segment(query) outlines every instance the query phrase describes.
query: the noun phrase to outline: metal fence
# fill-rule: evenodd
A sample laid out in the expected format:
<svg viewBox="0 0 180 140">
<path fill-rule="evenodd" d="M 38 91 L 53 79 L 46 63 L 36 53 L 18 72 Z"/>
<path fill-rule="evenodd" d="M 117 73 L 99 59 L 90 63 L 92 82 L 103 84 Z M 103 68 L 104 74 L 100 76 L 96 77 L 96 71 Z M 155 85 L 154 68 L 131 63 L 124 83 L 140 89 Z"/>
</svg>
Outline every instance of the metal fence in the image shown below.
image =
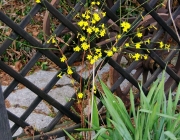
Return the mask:
<svg viewBox="0 0 180 140">
<path fill-rule="evenodd" d="M 44 135 L 44 139 L 48 138 L 47 136 L 54 136 L 60 137 L 65 135 L 64 131 L 61 130 L 51 131 L 62 117 L 65 115 L 76 123 L 76 125 L 67 128 L 66 131 L 70 132 L 74 132 L 74 129 L 81 127 L 81 120 L 79 116 L 73 113 L 70 109 L 74 102 L 74 100 L 70 101 L 64 106 L 51 97 L 48 93 L 57 82 L 60 79 L 56 76 L 60 72 L 67 69 L 67 65 L 59 61 L 59 57 L 55 55 L 52 51 L 47 49 L 51 44 L 44 43 L 42 44 L 23 29 L 30 23 L 31 18 L 34 17 L 44 6 L 51 13 L 53 17 L 60 21 L 61 24 L 56 28 L 53 34 L 57 36 L 61 35 L 61 34 L 66 27 L 76 36 L 78 32 L 82 32 L 71 21 L 74 16 L 79 12 L 86 2 L 86 0 L 82 0 L 76 4 L 73 10 L 66 16 L 61 13 L 47 1 L 43 0 L 40 4 L 36 4 L 21 22 L 20 24 L 17 24 L 1 11 L 0 12 L 0 20 L 13 30 L 13 31 L 0 47 L 0 56 L 4 53 L 13 42 L 15 40 L 20 36 L 32 45 L 37 47 L 37 51 L 36 53 L 19 73 L 14 70 L 0 59 L 0 68 L 14 79 L 5 90 L 3 93 L 5 100 L 18 84 L 22 84 L 33 92 L 38 96 L 20 117 L 17 116 L 9 111 L 7 111 L 9 119 L 15 123 L 11 128 L 11 133 L 14 134 L 19 127 L 25 128 L 30 125 L 25 120 L 33 111 L 42 100 L 44 100 L 57 109 L 59 112 L 47 127 L 42 131 L 48 135 Z M 139 26 L 145 15 L 151 15 L 147 22 L 143 23 L 143 25 L 157 22 L 158 28 L 151 38 L 152 41 L 156 41 L 159 39 L 166 41 L 167 37 L 171 37 L 177 44 L 173 49 L 169 51 L 165 57 L 162 57 L 159 52 L 152 49 L 155 46 L 152 44 L 146 45 L 142 43 L 143 51 L 146 54 L 148 49 L 149 60 L 142 60 L 130 62 L 129 66 L 124 68 L 119 65 L 119 60 L 121 60 L 123 54 L 119 55 L 116 60 L 110 57 L 106 57 L 102 64 L 97 66 L 96 71 L 107 63 L 113 68 L 112 74 L 113 80 L 113 84 L 111 88 L 112 93 L 116 91 L 118 96 L 119 96 L 126 102 L 128 102 L 127 95 L 131 87 L 133 86 L 139 89 L 138 82 L 138 77 L 143 74 L 143 83 L 142 88 L 146 95 L 149 87 L 158 76 L 165 69 L 168 76 L 165 85 L 165 90 L 167 94 L 170 88 L 175 89 L 180 80 L 179 51 L 179 46 L 180 42 L 175 31 L 170 26 L 172 23 L 171 17 L 166 15 L 160 14 L 154 10 L 157 0 L 151 0 L 148 4 L 143 0 L 137 0 L 144 9 L 141 16 L 131 20 L 132 24 L 132 27 L 127 35 L 119 40 L 117 46 L 121 46 L 132 34 L 134 30 Z M 35 64 L 42 55 L 44 55 L 58 66 L 60 69 L 48 83 L 43 90 L 38 87 L 26 79 L 25 76 Z M 120 24 L 119 18 L 116 14 L 116 11 L 124 4 L 124 0 L 117 0 L 113 6 L 109 8 L 103 4 L 103 8 L 107 15 L 99 22 L 105 23 L 105 25 L 110 18 L 118 27 Z M 72 53 L 67 62 L 70 67 L 80 56 L 81 51 Z M 77 82 L 85 83 L 93 77 L 89 77 L 86 79 L 82 78 L 75 70 L 72 76 Z M 177 19 L 180 12 L 180 8 L 178 5 L 172 13 L 173 19 Z M 123 90 L 118 87 L 127 79 L 129 82 L 128 86 Z M 175 64 L 170 65 L 175 56 L 177 57 Z M 140 42 L 139 38 L 134 37 L 133 42 Z M 37 132 L 35 139 L 38 139 L 42 136 Z M 76 98 L 76 94 L 74 94 L 72 98 Z M 102 104 L 100 103 L 98 107 L 101 108 Z M 165 38 L 162 38 L 162 34 L 164 34 Z M 130 73 L 135 70 L 134 74 Z M 95 94 L 99 97 L 99 93 Z M 149 21 L 153 19 L 153 22 Z"/>
</svg>

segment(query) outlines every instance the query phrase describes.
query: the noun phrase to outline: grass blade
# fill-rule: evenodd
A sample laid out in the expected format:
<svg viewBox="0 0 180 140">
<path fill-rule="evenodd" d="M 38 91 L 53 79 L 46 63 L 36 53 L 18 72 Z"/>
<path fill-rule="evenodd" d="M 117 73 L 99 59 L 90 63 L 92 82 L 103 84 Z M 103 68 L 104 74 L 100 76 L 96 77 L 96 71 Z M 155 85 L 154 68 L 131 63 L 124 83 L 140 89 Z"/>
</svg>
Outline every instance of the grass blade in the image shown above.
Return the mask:
<svg viewBox="0 0 180 140">
<path fill-rule="evenodd" d="M 99 128 L 100 127 L 99 124 L 99 120 L 98 111 L 96 99 L 96 96 L 93 95 L 92 101 L 93 99 L 91 107 L 92 106 L 91 110 L 92 109 L 91 113 L 92 111 L 91 119 L 92 127 L 95 128 Z"/>
<path fill-rule="evenodd" d="M 174 134 L 169 131 L 165 131 L 164 134 L 172 140 L 177 140 L 177 139 Z"/>
<path fill-rule="evenodd" d="M 70 139 L 71 140 L 75 140 L 67 131 L 63 129 L 63 130 Z"/>
</svg>

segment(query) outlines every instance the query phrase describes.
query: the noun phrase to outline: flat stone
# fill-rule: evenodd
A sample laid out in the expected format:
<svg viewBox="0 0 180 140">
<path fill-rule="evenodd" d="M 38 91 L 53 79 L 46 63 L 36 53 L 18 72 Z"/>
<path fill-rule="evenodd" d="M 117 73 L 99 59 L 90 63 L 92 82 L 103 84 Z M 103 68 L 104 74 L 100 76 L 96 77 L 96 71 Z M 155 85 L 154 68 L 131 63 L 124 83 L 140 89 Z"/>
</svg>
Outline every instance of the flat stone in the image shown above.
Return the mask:
<svg viewBox="0 0 180 140">
<path fill-rule="evenodd" d="M 27 79 L 31 82 L 38 87 L 42 89 L 45 88 L 48 83 L 52 78 L 58 74 L 57 71 L 57 70 L 46 71 L 40 70 L 36 72 L 31 75 L 24 77 Z M 71 80 L 72 79 L 68 78 L 65 74 L 58 80 L 57 84 L 65 85 L 66 84 L 70 84 Z"/>
<path fill-rule="evenodd" d="M 40 130 L 41 129 L 45 127 L 51 122 L 53 118 L 49 116 L 41 114 L 35 113 L 31 113 L 26 120 L 26 122 L 35 128 Z M 8 110 L 14 114 L 19 117 L 25 112 L 25 109 L 19 108 L 11 107 L 6 110 Z M 22 133 L 22 129 L 21 129 L 17 131 L 13 136 L 16 136 Z M 10 121 L 10 126 L 12 127 L 14 123 Z"/>
<path fill-rule="evenodd" d="M 63 105 L 65 105 L 68 101 L 69 100 L 70 100 L 72 96 L 75 92 L 74 88 L 73 88 L 69 86 L 62 86 L 64 87 L 52 89 L 48 94 L 49 95 L 57 101 Z M 57 112 L 59 111 L 57 109 L 53 107 L 56 113 Z"/>
<path fill-rule="evenodd" d="M 33 101 L 37 96 L 37 95 L 33 93 L 33 92 L 26 88 L 21 89 L 17 90 L 16 90 L 9 95 L 6 99 L 13 105 L 17 105 L 24 106 L 28 107 Z"/>
<path fill-rule="evenodd" d="M 54 77 L 57 72 L 58 71 L 52 70 L 54 71 L 46 71 L 40 70 L 36 72 L 31 75 L 24 77 L 27 79 L 31 82 L 38 87 L 42 89 L 47 85 L 50 80 Z"/>
</svg>

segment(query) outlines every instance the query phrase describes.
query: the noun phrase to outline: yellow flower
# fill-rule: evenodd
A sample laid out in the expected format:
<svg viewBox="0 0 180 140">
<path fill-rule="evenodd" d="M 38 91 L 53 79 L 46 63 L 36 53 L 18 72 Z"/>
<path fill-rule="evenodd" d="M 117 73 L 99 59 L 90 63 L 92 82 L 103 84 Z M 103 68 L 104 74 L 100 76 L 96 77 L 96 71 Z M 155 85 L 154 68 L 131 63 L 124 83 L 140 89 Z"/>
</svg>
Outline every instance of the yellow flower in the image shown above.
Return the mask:
<svg viewBox="0 0 180 140">
<path fill-rule="evenodd" d="M 165 48 L 170 48 L 170 44 L 165 44 Z"/>
<path fill-rule="evenodd" d="M 113 46 L 112 49 L 113 52 L 117 52 L 117 48 Z"/>
<path fill-rule="evenodd" d="M 65 62 L 67 59 L 65 55 L 63 55 L 60 59 L 61 62 Z"/>
<path fill-rule="evenodd" d="M 49 40 L 47 40 L 48 45 L 49 44 L 51 40 L 50 38 Z"/>
<path fill-rule="evenodd" d="M 93 64 L 97 61 L 95 59 L 91 59 L 90 62 L 90 64 Z"/>
<path fill-rule="evenodd" d="M 86 10 L 85 13 L 86 14 L 91 14 L 91 11 L 90 10 Z"/>
<path fill-rule="evenodd" d="M 128 47 L 130 46 L 129 43 L 125 43 L 125 46 Z"/>
<path fill-rule="evenodd" d="M 81 28 L 84 30 L 86 30 L 86 27 L 84 26 Z"/>
<path fill-rule="evenodd" d="M 104 51 L 107 55 L 109 57 L 113 56 L 113 51 L 109 50 L 108 51 Z"/>
<path fill-rule="evenodd" d="M 97 90 L 96 86 L 93 86 L 93 93 L 96 94 Z"/>
<path fill-rule="evenodd" d="M 82 99 L 83 97 L 83 93 L 79 92 L 77 95 L 79 99 Z"/>
<path fill-rule="evenodd" d="M 99 53 L 98 56 L 100 59 L 102 57 L 102 53 Z"/>
<path fill-rule="evenodd" d="M 56 43 L 55 37 L 51 36 L 49 40 L 47 40 L 48 45 L 51 41 L 53 44 Z"/>
<path fill-rule="evenodd" d="M 91 28 L 89 26 L 86 31 L 87 31 L 87 33 L 91 34 L 93 32 Z"/>
<path fill-rule="evenodd" d="M 124 20 L 121 24 L 121 28 L 122 27 L 130 28 L 131 26 L 131 24 L 125 21 Z"/>
<path fill-rule="evenodd" d="M 150 44 L 150 39 L 146 39 L 148 40 L 144 41 L 145 44 Z"/>
<path fill-rule="evenodd" d="M 125 21 L 124 21 L 121 23 L 121 27 L 123 27 L 123 32 L 127 32 L 128 30 L 131 26 L 131 24 Z"/>
<path fill-rule="evenodd" d="M 73 72 L 70 66 L 68 66 L 67 70 L 67 74 L 71 75 L 72 73 L 73 75 Z"/>
<path fill-rule="evenodd" d="M 53 44 L 57 42 L 56 41 L 54 37 L 53 36 L 52 41 Z"/>
<path fill-rule="evenodd" d="M 100 5 L 100 2 L 98 1 L 95 3 L 98 5 Z"/>
<path fill-rule="evenodd" d="M 106 12 L 103 12 L 101 13 L 104 18 L 106 16 Z"/>
<path fill-rule="evenodd" d="M 142 37 L 142 33 L 139 32 L 135 35 L 137 35 L 137 37 L 141 38 Z"/>
<path fill-rule="evenodd" d="M 89 55 L 88 53 L 87 58 L 88 60 L 92 59 L 92 55 Z"/>
<path fill-rule="evenodd" d="M 82 16 L 84 19 L 86 15 L 84 14 L 82 14 Z"/>
<path fill-rule="evenodd" d="M 90 17 L 88 13 L 85 17 L 85 19 L 89 19 Z"/>
<path fill-rule="evenodd" d="M 100 16 L 96 13 L 93 14 L 93 19 L 98 22 L 100 20 Z"/>
<path fill-rule="evenodd" d="M 125 27 L 123 28 L 123 32 L 127 32 L 129 28 Z"/>
<path fill-rule="evenodd" d="M 93 30 L 94 31 L 96 27 L 94 26 L 90 28 Z"/>
<path fill-rule="evenodd" d="M 105 29 L 104 29 L 100 31 L 100 36 L 103 37 L 106 33 Z"/>
<path fill-rule="evenodd" d="M 93 2 L 91 2 L 91 5 L 95 5 L 96 4 L 93 0 Z"/>
<path fill-rule="evenodd" d="M 57 77 L 62 78 L 62 72 L 58 74 Z"/>
<path fill-rule="evenodd" d="M 82 42 L 86 40 L 86 37 L 85 36 L 81 36 L 80 41 Z"/>
<path fill-rule="evenodd" d="M 81 47 L 84 51 L 85 50 L 89 49 L 90 45 L 85 42 L 84 41 L 81 45 Z"/>
<path fill-rule="evenodd" d="M 74 48 L 72 49 L 76 52 L 78 52 L 82 49 L 78 46 L 77 46 Z"/>
<path fill-rule="evenodd" d="M 171 44 L 165 44 L 165 49 L 169 50 L 168 51 L 169 53 L 170 45 Z"/>
<path fill-rule="evenodd" d="M 101 49 L 99 49 L 95 48 L 95 52 L 97 53 L 101 53 Z"/>
<path fill-rule="evenodd" d="M 122 38 L 121 37 L 121 35 L 119 34 L 115 37 L 118 39 Z"/>
<path fill-rule="evenodd" d="M 95 24 L 96 22 L 95 18 L 94 20 L 93 18 L 91 21 L 92 24 Z"/>
<path fill-rule="evenodd" d="M 142 56 L 145 58 L 143 59 L 147 60 L 148 56 L 147 54 Z"/>
<path fill-rule="evenodd" d="M 84 27 L 88 26 L 89 25 L 87 21 L 84 21 L 83 25 L 84 23 Z"/>
<path fill-rule="evenodd" d="M 41 3 L 41 1 L 40 0 L 36 0 L 36 3 Z"/>
<path fill-rule="evenodd" d="M 159 43 L 160 46 L 158 47 L 163 48 L 164 44 L 162 41 L 160 42 Z"/>
<path fill-rule="evenodd" d="M 141 45 L 141 42 L 139 42 L 135 44 L 136 49 L 140 49 Z"/>
<path fill-rule="evenodd" d="M 125 27 L 126 26 L 126 22 L 124 20 L 121 24 L 121 27 Z"/>
<path fill-rule="evenodd" d="M 81 28 L 84 24 L 84 21 L 82 20 L 78 22 L 78 24 Z"/>
<path fill-rule="evenodd" d="M 104 22 L 101 26 L 101 28 L 105 28 Z"/>
<path fill-rule="evenodd" d="M 95 54 L 93 58 L 96 62 L 97 61 L 99 57 L 96 55 Z"/>
<path fill-rule="evenodd" d="M 138 61 L 139 60 L 141 55 L 138 53 L 137 53 L 131 57 L 135 59 L 135 61 Z"/>
<path fill-rule="evenodd" d="M 95 27 L 97 28 L 94 28 L 94 32 L 97 33 L 99 32 L 99 28 Z"/>
</svg>

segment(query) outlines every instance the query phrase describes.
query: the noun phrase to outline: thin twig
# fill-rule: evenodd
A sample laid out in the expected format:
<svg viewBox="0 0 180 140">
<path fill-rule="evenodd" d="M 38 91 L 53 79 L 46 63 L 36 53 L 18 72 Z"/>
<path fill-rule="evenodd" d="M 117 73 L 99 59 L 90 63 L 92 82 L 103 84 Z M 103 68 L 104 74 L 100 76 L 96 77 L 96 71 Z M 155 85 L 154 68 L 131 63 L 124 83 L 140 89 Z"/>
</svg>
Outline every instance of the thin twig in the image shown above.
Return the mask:
<svg viewBox="0 0 180 140">
<path fill-rule="evenodd" d="M 168 0 L 168 8 L 170 17 L 172 21 L 173 25 L 174 28 L 179 41 L 180 43 L 180 37 L 175 24 L 174 20 L 172 16 L 171 7 L 171 3 L 170 5 L 171 1 L 171 0 Z M 174 1 L 172 1 L 172 2 L 173 2 Z"/>
</svg>

